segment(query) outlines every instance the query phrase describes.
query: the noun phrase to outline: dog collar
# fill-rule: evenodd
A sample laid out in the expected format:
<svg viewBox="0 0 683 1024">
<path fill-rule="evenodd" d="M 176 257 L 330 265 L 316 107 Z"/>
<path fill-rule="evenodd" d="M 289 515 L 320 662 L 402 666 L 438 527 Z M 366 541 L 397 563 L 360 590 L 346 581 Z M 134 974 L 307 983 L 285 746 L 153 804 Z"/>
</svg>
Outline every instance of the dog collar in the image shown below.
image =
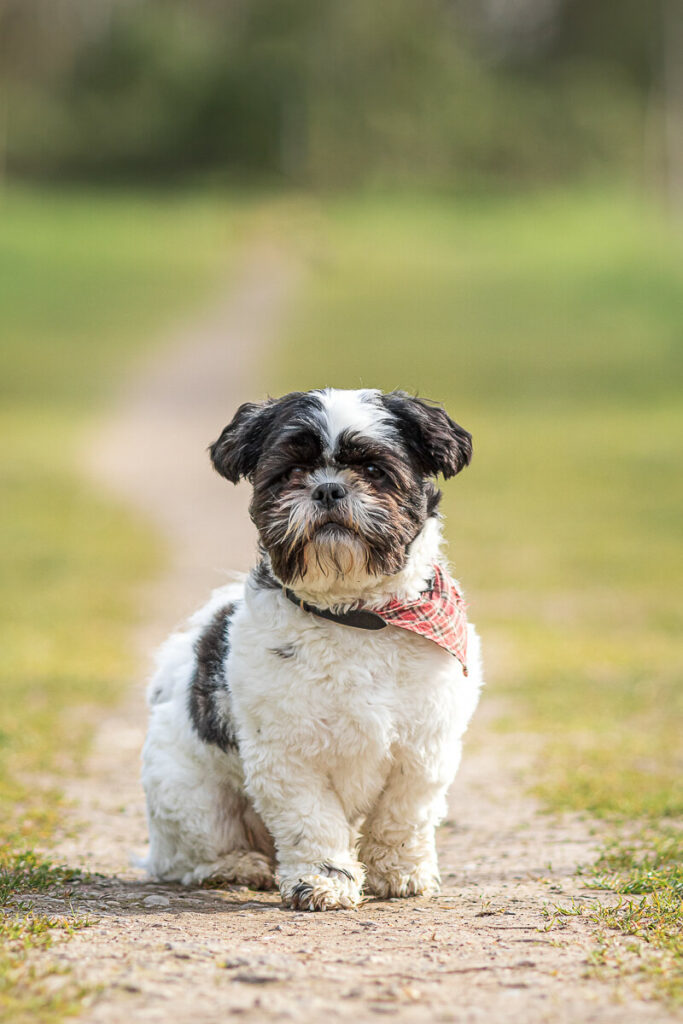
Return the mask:
<svg viewBox="0 0 683 1024">
<path fill-rule="evenodd" d="M 387 624 L 377 613 L 364 609 L 353 609 L 343 613 L 335 613 L 327 609 L 319 608 L 298 598 L 294 592 L 287 588 L 283 588 L 284 596 L 302 610 L 321 618 L 340 624 L 356 628 L 371 630 L 378 630 L 386 628 Z"/>
<path fill-rule="evenodd" d="M 293 591 L 283 587 L 283 594 L 300 609 L 316 616 L 342 625 L 369 630 L 378 630 L 390 625 L 415 633 L 443 648 L 458 659 L 467 676 L 467 623 L 465 603 L 454 581 L 437 565 L 433 565 L 434 575 L 429 585 L 415 600 L 403 602 L 393 599 L 373 612 L 363 607 L 339 614 L 311 605 L 297 597 Z"/>
</svg>

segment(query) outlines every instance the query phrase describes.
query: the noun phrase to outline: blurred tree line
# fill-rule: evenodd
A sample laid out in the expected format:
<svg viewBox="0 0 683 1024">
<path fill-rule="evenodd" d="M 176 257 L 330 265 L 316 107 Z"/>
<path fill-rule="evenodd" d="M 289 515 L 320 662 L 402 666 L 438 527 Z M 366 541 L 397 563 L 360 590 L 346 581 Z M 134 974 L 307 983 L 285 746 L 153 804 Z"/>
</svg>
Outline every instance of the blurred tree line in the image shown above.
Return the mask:
<svg viewBox="0 0 683 1024">
<path fill-rule="evenodd" d="M 174 178 L 205 174 L 329 186 L 378 181 L 467 185 L 484 180 L 557 180 L 605 170 L 639 176 L 662 172 L 666 152 L 677 153 L 680 77 L 669 66 L 681 61 L 681 23 L 669 14 L 677 0 L 342 0 L 0 0 L 0 160 L 7 175 L 51 178 Z"/>
</svg>

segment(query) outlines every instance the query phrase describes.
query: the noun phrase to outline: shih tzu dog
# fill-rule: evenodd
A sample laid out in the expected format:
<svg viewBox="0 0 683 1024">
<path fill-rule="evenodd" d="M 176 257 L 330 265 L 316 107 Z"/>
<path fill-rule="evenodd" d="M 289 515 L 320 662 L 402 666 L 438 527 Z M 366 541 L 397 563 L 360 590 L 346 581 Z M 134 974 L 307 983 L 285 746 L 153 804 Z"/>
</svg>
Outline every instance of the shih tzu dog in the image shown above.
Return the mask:
<svg viewBox="0 0 683 1024">
<path fill-rule="evenodd" d="M 144 866 L 155 877 L 191 885 L 209 880 L 266 889 L 278 884 L 285 905 L 312 910 L 358 907 L 365 893 L 398 897 L 434 893 L 440 886 L 434 835 L 460 758 L 461 740 L 477 702 L 481 681 L 479 639 L 465 617 L 463 600 L 443 561 L 435 476 L 452 477 L 471 461 L 471 436 L 439 407 L 401 392 L 327 390 L 244 404 L 210 449 L 214 469 L 234 484 L 244 477 L 253 484 L 251 514 L 259 535 L 258 563 L 246 580 L 219 588 L 185 631 L 169 637 L 149 688 L 150 722 L 143 757 L 143 781 L 147 799 L 150 847 Z"/>
</svg>

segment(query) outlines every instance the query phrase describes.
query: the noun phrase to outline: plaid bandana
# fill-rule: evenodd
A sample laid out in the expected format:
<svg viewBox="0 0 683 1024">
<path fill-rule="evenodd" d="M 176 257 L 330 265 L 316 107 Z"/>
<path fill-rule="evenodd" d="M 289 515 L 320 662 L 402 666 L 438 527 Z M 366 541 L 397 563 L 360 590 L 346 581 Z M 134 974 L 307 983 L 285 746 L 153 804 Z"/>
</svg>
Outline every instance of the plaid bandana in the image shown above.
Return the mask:
<svg viewBox="0 0 683 1024">
<path fill-rule="evenodd" d="M 373 611 L 387 624 L 414 632 L 439 645 L 457 658 L 461 663 L 464 675 L 467 675 L 467 629 L 466 606 L 451 577 L 435 564 L 433 584 L 414 601 L 401 602 L 396 599 Z"/>
</svg>

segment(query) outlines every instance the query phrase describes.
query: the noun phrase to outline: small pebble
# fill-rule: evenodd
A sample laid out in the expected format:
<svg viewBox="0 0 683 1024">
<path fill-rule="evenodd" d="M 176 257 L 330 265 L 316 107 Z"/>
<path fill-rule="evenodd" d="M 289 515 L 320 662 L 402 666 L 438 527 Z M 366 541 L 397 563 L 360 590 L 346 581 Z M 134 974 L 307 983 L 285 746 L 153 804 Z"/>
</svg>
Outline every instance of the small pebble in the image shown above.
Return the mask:
<svg viewBox="0 0 683 1024">
<path fill-rule="evenodd" d="M 144 898 L 142 902 L 145 907 L 165 907 L 170 905 L 170 898 L 160 894 L 154 894 Z"/>
</svg>

